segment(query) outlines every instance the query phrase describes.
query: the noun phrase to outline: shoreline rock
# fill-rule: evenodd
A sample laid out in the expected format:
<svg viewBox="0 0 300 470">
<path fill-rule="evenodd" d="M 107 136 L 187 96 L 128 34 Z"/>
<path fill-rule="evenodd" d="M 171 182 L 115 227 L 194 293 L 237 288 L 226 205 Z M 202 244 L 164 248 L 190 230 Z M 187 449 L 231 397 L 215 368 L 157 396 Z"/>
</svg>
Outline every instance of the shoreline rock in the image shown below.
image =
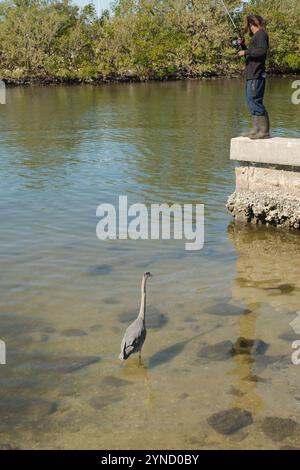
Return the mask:
<svg viewBox="0 0 300 470">
<path fill-rule="evenodd" d="M 226 206 L 236 220 L 242 222 L 250 222 L 257 225 L 261 225 L 274 226 L 280 228 L 285 228 L 297 230 L 300 230 L 300 201 L 287 196 L 285 197 L 281 194 L 276 194 L 267 192 L 259 193 L 247 191 L 243 192 L 235 192 L 229 197 Z"/>
</svg>

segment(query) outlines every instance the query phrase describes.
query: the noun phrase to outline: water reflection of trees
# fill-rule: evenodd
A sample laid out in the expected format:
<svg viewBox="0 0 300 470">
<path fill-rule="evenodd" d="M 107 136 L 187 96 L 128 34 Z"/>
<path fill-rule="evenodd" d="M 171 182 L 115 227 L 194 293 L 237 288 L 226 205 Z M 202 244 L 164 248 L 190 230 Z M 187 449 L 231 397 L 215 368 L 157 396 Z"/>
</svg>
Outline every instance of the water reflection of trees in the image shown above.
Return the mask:
<svg viewBox="0 0 300 470">
<path fill-rule="evenodd" d="M 157 199 L 170 195 L 173 202 L 179 194 L 181 201 L 199 197 L 210 197 L 213 188 L 214 197 L 221 192 L 223 186 L 232 185 L 232 164 L 229 160 L 229 146 L 231 137 L 238 134 L 248 124 L 249 118 L 244 101 L 244 86 L 242 80 L 217 80 L 162 83 L 116 84 L 100 86 L 76 86 L 16 88 L 8 91 L 8 105 L 0 110 L 2 146 L 7 157 L 19 168 L 26 169 L 25 176 L 36 170 L 49 172 L 51 178 L 60 177 L 64 167 L 84 161 L 91 161 L 96 154 L 102 153 L 119 168 L 126 179 L 142 188 L 148 194 Z M 296 122 L 296 107 L 283 114 L 281 105 L 289 84 L 279 80 L 270 82 L 269 88 L 278 92 L 270 105 L 273 127 L 281 128 L 283 122 L 292 129 Z"/>
<path fill-rule="evenodd" d="M 238 108 L 242 108 L 240 101 L 233 93 L 234 84 L 228 80 L 222 81 L 109 85 L 105 86 L 47 87 L 17 88 L 10 91 L 2 128 L 3 146 L 9 157 L 18 168 L 21 175 L 27 177 L 34 173 L 35 178 L 39 178 L 38 169 L 42 180 L 48 175 L 52 178 L 59 177 L 67 165 L 76 164 L 83 160 L 93 158 L 93 152 L 104 149 L 117 164 L 125 165 L 125 173 L 137 183 L 164 191 L 179 188 L 181 192 L 209 193 L 209 183 L 214 180 L 216 171 L 221 185 L 228 162 L 228 150 L 224 149 L 224 139 L 229 143 Z M 86 152 L 80 149 L 81 144 L 86 144 Z M 26 168 L 26 174 L 21 173 Z"/>
<path fill-rule="evenodd" d="M 125 157 L 130 163 L 130 175 L 140 185 L 145 185 L 163 192 L 180 190 L 181 195 L 185 193 L 208 194 L 211 183 L 215 184 L 219 182 L 222 186 L 231 165 L 228 161 L 230 138 L 243 110 L 243 93 L 234 93 L 235 87 L 241 88 L 238 81 L 221 80 L 217 81 L 149 84 L 130 87 L 130 97 L 124 94 L 120 99 L 124 107 L 128 106 L 130 113 L 118 116 L 118 127 L 129 128 L 133 130 L 127 133 L 128 142 L 134 145 L 135 151 L 134 155 L 128 153 Z"/>
<path fill-rule="evenodd" d="M 34 87 L 30 88 L 16 88 L 9 91 L 9 101 L 2 118 L 3 122 L 2 129 L 2 144 L 7 150 L 8 156 L 12 158 L 18 167 L 30 169 L 61 167 L 68 163 L 73 164 L 79 161 L 77 150 L 83 139 L 83 132 L 87 125 L 85 121 L 86 114 L 93 104 L 95 91 L 92 87 Z"/>
</svg>

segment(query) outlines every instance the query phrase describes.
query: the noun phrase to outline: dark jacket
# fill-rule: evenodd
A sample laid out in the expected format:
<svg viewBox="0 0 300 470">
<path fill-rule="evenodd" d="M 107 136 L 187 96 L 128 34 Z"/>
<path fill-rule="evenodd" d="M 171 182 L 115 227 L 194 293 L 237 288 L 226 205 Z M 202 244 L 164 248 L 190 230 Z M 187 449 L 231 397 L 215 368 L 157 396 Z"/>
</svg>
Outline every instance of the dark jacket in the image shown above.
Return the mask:
<svg viewBox="0 0 300 470">
<path fill-rule="evenodd" d="M 265 65 L 269 47 L 269 40 L 268 35 L 262 28 L 253 35 L 250 41 L 249 47 L 245 48 L 246 64 L 246 69 L 245 74 L 247 80 L 251 79 L 255 79 L 262 78 L 264 75 L 266 70 Z"/>
</svg>

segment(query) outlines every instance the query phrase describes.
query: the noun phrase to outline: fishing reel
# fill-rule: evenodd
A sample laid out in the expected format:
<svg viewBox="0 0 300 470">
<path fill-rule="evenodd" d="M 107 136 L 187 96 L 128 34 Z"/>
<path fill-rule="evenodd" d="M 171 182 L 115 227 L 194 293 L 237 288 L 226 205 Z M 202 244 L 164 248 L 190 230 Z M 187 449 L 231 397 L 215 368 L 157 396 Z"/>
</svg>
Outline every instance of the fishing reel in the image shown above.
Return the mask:
<svg viewBox="0 0 300 470">
<path fill-rule="evenodd" d="M 241 50 L 245 49 L 245 38 L 237 38 L 233 40 L 232 41 L 232 46 L 236 48 L 237 50 Z"/>
</svg>

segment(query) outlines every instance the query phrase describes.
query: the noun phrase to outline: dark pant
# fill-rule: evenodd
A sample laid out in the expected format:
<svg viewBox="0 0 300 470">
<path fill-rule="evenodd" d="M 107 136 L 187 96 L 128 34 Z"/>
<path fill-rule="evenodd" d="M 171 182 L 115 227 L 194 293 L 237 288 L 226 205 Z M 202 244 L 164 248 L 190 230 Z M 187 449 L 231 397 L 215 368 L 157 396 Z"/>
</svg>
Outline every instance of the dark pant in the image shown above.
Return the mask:
<svg viewBox="0 0 300 470">
<path fill-rule="evenodd" d="M 258 78 L 260 79 L 246 80 L 246 91 L 247 103 L 250 113 L 255 116 L 262 116 L 267 114 L 266 108 L 264 106 L 263 101 L 265 90 L 265 78 Z"/>
</svg>

